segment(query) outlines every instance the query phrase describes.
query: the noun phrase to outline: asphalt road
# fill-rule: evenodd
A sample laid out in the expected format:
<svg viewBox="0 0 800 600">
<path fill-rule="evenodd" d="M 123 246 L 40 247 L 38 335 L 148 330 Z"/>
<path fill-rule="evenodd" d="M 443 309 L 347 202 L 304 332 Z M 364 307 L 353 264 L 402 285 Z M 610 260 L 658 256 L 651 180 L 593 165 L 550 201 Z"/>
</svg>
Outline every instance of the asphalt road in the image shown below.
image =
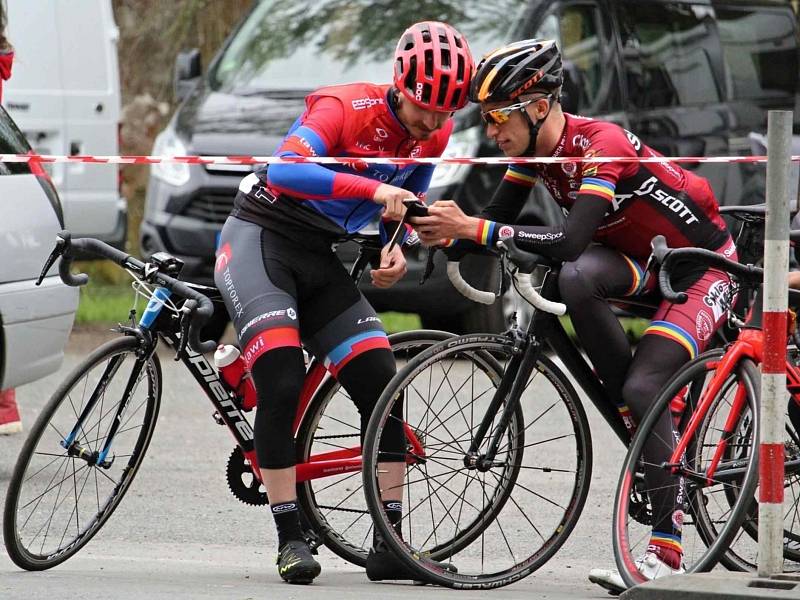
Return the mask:
<svg viewBox="0 0 800 600">
<path fill-rule="evenodd" d="M 165 384 L 160 417 L 147 457 L 132 487 L 114 515 L 95 538 L 73 558 L 49 571 L 28 573 L 17 568 L 0 548 L 0 598 L 51 598 L 57 596 L 133 599 L 144 598 L 279 598 L 330 599 L 375 596 L 390 598 L 418 597 L 422 588 L 429 598 L 569 598 L 607 598 L 605 591 L 590 584 L 586 578 L 590 568 L 613 566 L 610 535 L 613 495 L 623 455 L 622 448 L 591 406 L 586 407 L 592 427 L 595 473 L 583 516 L 566 544 L 551 561 L 527 579 L 499 590 L 475 592 L 415 587 L 409 584 L 369 583 L 363 572 L 322 548 L 320 556 L 324 572 L 313 586 L 293 587 L 280 582 L 274 565 L 276 541 L 272 519 L 264 509 L 244 506 L 228 492 L 224 471 L 232 445 L 228 431 L 212 422 L 210 405 L 186 370 L 166 353 L 162 357 Z M 95 344 L 112 335 L 84 332 L 74 334 L 61 372 L 17 391 L 25 425 L 30 425 L 58 382 Z M 0 499 L 4 499 L 13 463 L 26 434 L 0 438 Z"/>
</svg>

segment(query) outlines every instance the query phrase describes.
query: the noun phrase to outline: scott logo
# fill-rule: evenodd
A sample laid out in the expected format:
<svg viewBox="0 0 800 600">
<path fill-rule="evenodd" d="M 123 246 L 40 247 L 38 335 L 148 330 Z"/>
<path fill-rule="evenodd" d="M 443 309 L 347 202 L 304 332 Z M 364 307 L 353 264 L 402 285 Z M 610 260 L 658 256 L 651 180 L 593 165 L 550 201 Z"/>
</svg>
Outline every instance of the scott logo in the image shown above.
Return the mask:
<svg viewBox="0 0 800 600">
<path fill-rule="evenodd" d="M 622 202 L 633 196 L 648 196 L 668 209 L 682 219 L 688 225 L 699 222 L 699 220 L 681 199 L 674 197 L 663 190 L 657 187 L 658 180 L 654 175 L 642 183 L 639 188 L 630 194 L 616 194 L 612 203 L 614 211 L 618 210 Z"/>
</svg>

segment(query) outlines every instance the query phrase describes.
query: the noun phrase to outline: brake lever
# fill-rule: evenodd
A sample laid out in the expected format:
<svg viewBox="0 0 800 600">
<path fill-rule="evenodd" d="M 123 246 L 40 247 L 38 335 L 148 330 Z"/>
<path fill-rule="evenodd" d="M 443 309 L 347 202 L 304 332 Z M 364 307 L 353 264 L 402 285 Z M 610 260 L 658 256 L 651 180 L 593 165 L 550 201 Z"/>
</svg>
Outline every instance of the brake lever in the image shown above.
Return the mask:
<svg viewBox="0 0 800 600">
<path fill-rule="evenodd" d="M 48 257 L 42 270 L 35 284 L 36 286 L 40 286 L 47 273 L 59 257 L 63 255 L 67 249 L 67 240 L 60 236 L 57 236 L 56 245 Z"/>
<path fill-rule="evenodd" d="M 196 304 L 193 300 L 187 300 L 181 308 L 180 311 L 181 313 L 179 329 L 180 333 L 180 338 L 174 359 L 174 361 L 179 361 L 188 344 L 188 336 L 191 319 L 190 318 Z"/>
<path fill-rule="evenodd" d="M 423 271 L 419 281 L 419 285 L 423 285 L 429 278 L 433 272 L 435 267 L 434 258 L 437 247 L 427 247 L 427 254 L 425 267 Z"/>
</svg>

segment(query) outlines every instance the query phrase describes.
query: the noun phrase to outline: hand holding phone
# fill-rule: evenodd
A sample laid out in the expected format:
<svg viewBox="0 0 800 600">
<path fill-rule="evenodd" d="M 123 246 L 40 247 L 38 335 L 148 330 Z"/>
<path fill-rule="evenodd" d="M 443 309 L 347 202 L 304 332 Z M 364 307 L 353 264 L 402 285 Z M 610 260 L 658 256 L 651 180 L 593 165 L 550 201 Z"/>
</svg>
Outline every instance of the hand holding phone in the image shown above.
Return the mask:
<svg viewBox="0 0 800 600">
<path fill-rule="evenodd" d="M 423 217 L 428 216 L 428 207 L 424 203 L 417 199 L 404 199 L 403 203 L 406 209 L 406 217 Z"/>
</svg>

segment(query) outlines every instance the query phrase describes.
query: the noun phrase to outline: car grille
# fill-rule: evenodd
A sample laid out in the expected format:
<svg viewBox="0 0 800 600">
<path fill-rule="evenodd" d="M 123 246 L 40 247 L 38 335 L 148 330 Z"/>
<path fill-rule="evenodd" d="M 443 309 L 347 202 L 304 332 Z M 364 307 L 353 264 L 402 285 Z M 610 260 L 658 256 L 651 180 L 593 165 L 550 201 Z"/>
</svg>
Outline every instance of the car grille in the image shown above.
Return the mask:
<svg viewBox="0 0 800 600">
<path fill-rule="evenodd" d="M 182 212 L 184 216 L 190 217 L 210 223 L 222 225 L 232 211 L 234 202 L 234 192 L 211 194 L 208 193 L 193 197 L 184 208 Z"/>
</svg>

